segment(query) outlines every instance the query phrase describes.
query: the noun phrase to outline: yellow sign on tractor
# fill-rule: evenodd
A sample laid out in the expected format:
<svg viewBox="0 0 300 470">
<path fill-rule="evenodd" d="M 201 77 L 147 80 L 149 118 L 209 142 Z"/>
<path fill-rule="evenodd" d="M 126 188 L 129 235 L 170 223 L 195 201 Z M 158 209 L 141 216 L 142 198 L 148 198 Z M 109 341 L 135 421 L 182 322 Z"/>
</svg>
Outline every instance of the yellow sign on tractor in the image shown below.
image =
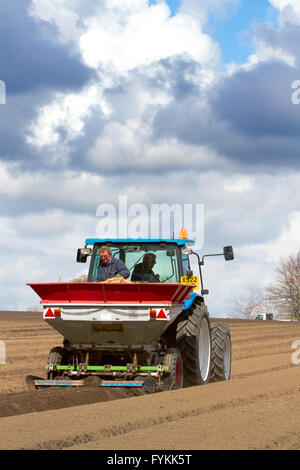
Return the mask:
<svg viewBox="0 0 300 470">
<path fill-rule="evenodd" d="M 194 284 L 196 285 L 195 289 L 199 290 L 199 277 L 197 276 L 182 276 L 181 279 L 181 284 Z"/>
</svg>

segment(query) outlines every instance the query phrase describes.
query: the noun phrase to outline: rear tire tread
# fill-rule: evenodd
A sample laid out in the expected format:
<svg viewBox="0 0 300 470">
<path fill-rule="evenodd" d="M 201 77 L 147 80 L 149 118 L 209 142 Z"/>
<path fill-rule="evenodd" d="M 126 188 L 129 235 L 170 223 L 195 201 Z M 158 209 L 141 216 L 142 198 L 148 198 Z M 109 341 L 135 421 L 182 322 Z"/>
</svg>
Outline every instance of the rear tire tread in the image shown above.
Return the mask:
<svg viewBox="0 0 300 470">
<path fill-rule="evenodd" d="M 191 308 L 184 312 L 182 319 L 178 321 L 176 335 L 176 344 L 182 355 L 184 372 L 184 386 L 190 386 L 203 384 L 208 382 L 210 374 L 209 373 L 206 380 L 204 382 L 200 374 L 198 359 L 198 339 L 197 341 L 198 328 L 204 316 L 209 324 L 209 319 L 207 309 L 204 303 L 196 301 Z"/>
<path fill-rule="evenodd" d="M 225 325 L 221 323 L 214 323 L 211 328 L 212 342 L 212 351 L 211 370 L 210 381 L 213 382 L 227 380 L 230 378 L 231 366 L 231 341 L 230 332 L 229 328 Z M 229 337 L 230 343 L 230 359 L 229 374 L 226 378 L 224 371 L 225 351 L 226 337 Z"/>
</svg>

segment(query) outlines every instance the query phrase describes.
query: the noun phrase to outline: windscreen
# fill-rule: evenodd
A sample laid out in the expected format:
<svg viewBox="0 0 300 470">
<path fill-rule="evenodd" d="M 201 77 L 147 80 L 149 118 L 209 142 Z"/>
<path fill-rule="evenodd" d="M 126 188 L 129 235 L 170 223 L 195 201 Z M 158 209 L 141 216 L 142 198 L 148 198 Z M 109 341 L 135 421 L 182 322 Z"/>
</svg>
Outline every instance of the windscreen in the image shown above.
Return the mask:
<svg viewBox="0 0 300 470">
<path fill-rule="evenodd" d="M 135 282 L 148 282 L 175 283 L 179 282 L 178 263 L 177 259 L 178 251 L 176 247 L 169 247 L 157 245 L 125 245 L 117 244 L 110 247 L 113 257 L 122 260 L 130 272 L 129 280 Z M 100 261 L 98 250 L 101 246 L 95 246 L 96 253 L 94 255 L 92 261 L 91 280 L 92 282 L 97 280 L 97 274 Z"/>
</svg>

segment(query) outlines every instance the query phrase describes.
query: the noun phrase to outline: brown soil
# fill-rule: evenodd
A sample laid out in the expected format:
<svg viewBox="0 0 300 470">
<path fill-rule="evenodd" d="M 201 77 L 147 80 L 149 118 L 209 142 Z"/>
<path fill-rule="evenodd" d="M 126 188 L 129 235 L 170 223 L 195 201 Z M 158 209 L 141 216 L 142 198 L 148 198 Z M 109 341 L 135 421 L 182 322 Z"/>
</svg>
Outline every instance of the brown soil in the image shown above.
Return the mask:
<svg viewBox="0 0 300 470">
<path fill-rule="evenodd" d="M 0 340 L 5 341 L 7 360 L 5 365 L 0 364 L 0 449 L 138 449 L 172 449 L 176 450 L 195 449 L 298 449 L 300 445 L 300 399 L 299 366 L 292 364 L 292 342 L 300 339 L 300 324 L 292 322 L 225 320 L 230 326 L 233 344 L 232 375 L 231 380 L 197 387 L 151 395 L 142 395 L 124 390 L 107 390 L 87 388 L 67 390 L 48 390 L 28 391 L 24 380 L 26 375 L 45 376 L 45 365 L 49 351 L 53 346 L 61 345 L 61 337 L 41 319 L 41 314 L 29 312 L 0 312 Z"/>
</svg>

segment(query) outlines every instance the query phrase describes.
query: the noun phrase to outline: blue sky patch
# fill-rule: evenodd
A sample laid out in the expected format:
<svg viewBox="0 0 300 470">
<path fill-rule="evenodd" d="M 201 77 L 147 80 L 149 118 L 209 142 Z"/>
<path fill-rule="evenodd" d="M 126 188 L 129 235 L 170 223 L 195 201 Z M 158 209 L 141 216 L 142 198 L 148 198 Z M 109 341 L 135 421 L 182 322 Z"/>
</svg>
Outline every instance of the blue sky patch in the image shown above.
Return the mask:
<svg viewBox="0 0 300 470">
<path fill-rule="evenodd" d="M 165 0 L 169 7 L 171 12 L 171 15 L 169 16 L 175 16 L 180 6 L 180 0 Z M 149 0 L 149 5 L 152 5 L 157 3 L 157 0 Z"/>
<path fill-rule="evenodd" d="M 208 23 L 204 27 L 204 32 L 210 35 L 213 39 L 219 43 L 222 53 L 223 63 L 228 63 L 235 62 L 239 64 L 245 62 L 250 54 L 255 51 L 252 44 L 253 28 L 256 24 L 268 22 L 275 26 L 277 23 L 277 10 L 270 5 L 269 0 L 242 0 L 237 8 L 232 9 L 232 13 L 225 18 L 216 18 L 211 16 Z"/>
<path fill-rule="evenodd" d="M 222 16 L 210 15 L 208 23 L 204 27 L 204 32 L 211 36 L 215 41 L 219 43 L 222 53 L 223 64 L 234 62 L 239 64 L 245 62 L 250 54 L 255 51 L 252 44 L 253 28 L 256 24 L 268 22 L 277 27 L 277 19 L 278 11 L 270 4 L 269 0 L 241 0 L 238 7 L 231 7 L 231 12 L 228 7 L 227 15 Z M 169 7 L 171 12 L 170 16 L 175 16 L 179 9 L 181 4 L 181 0 L 165 0 Z M 156 4 L 158 0 L 149 0 L 149 5 Z"/>
<path fill-rule="evenodd" d="M 224 18 L 215 18 L 211 16 L 208 23 L 204 27 L 204 32 L 210 35 L 213 39 L 219 43 L 222 53 L 223 64 L 227 64 L 233 62 L 240 64 L 246 61 L 248 56 L 254 52 L 252 40 L 253 36 L 253 28 L 258 24 L 268 22 L 275 27 L 277 24 L 277 10 L 271 6 L 269 0 L 241 0 L 239 6 L 233 9 L 231 14 Z"/>
</svg>

